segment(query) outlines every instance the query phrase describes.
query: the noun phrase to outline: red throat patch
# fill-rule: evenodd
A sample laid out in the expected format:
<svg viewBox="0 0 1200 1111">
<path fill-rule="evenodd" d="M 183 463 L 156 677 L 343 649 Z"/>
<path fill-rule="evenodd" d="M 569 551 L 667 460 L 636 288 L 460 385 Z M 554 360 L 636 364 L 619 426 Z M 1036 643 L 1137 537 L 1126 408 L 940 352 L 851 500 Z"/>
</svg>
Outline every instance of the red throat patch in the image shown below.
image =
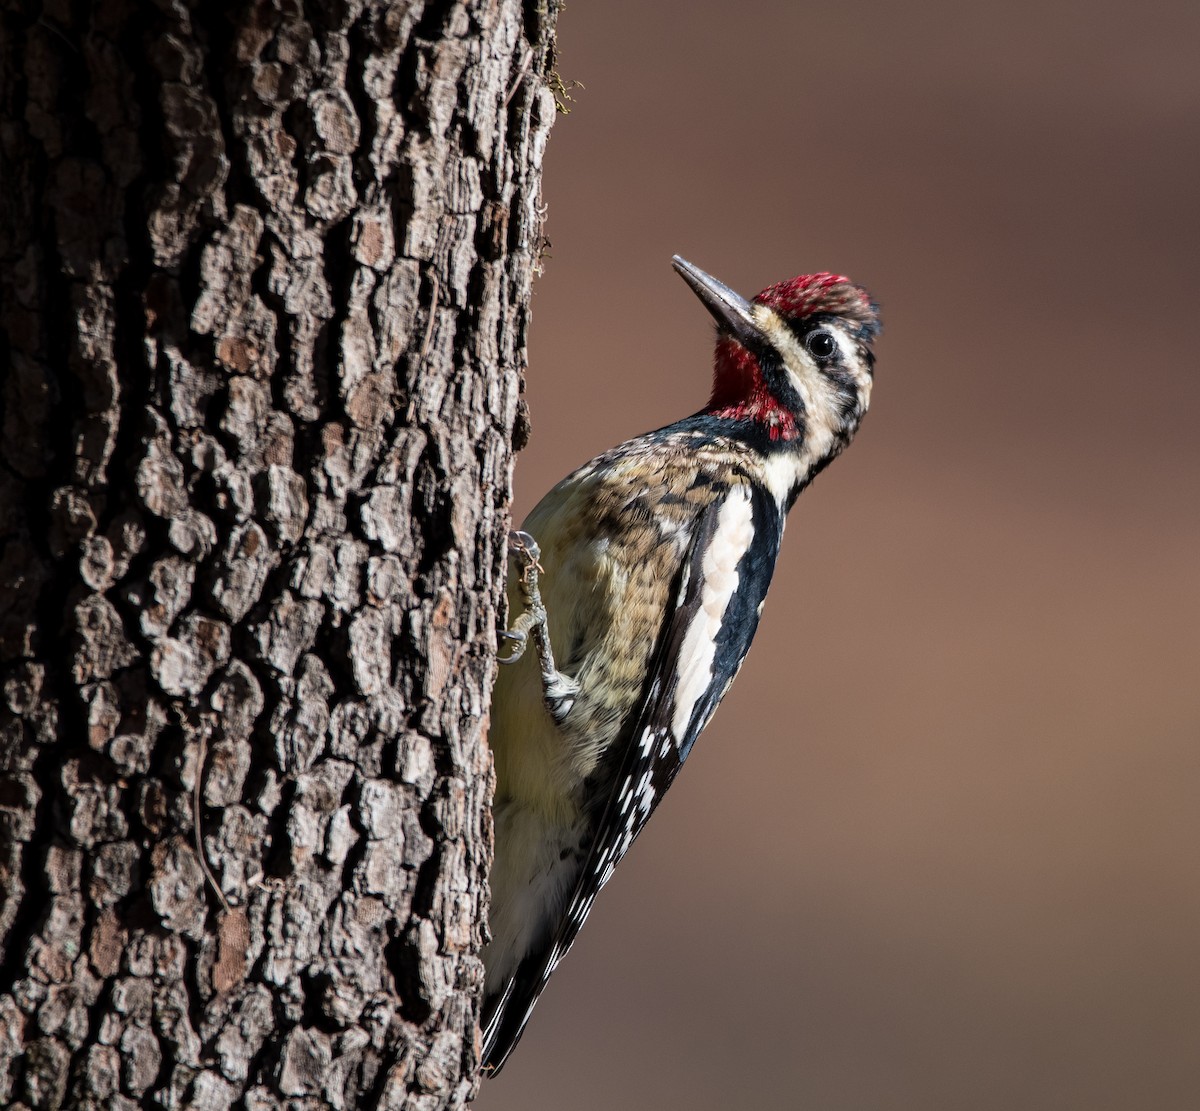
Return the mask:
<svg viewBox="0 0 1200 1111">
<path fill-rule="evenodd" d="M 739 343 L 728 337 L 721 337 L 715 348 L 713 392 L 705 411 L 715 416 L 739 420 L 752 420 L 764 426 L 772 440 L 793 440 L 797 434 L 796 419 L 771 393 L 763 377 L 757 358 Z"/>
</svg>

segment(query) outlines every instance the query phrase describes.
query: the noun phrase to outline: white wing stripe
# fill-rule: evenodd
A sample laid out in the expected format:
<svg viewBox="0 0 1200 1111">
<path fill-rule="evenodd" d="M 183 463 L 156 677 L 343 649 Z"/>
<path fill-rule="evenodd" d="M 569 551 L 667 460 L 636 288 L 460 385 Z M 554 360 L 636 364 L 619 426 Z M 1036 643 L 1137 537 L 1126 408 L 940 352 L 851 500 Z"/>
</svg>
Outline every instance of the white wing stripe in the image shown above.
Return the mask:
<svg viewBox="0 0 1200 1111">
<path fill-rule="evenodd" d="M 750 493 L 745 487 L 735 487 L 721 506 L 712 540 L 702 556 L 700 606 L 685 635 L 680 650 L 674 695 L 675 707 L 671 727 L 677 746 L 685 736 L 695 705 L 711 684 L 717 637 L 730 601 L 736 592 L 740 581 L 736 568 L 752 542 L 754 532 Z"/>
</svg>

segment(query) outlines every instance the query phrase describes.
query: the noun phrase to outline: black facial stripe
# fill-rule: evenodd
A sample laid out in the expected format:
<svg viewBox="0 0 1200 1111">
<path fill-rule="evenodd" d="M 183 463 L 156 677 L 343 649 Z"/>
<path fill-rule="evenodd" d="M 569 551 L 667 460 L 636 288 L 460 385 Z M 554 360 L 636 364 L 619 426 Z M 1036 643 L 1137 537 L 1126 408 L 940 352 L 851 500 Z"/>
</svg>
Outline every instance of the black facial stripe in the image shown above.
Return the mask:
<svg viewBox="0 0 1200 1111">
<path fill-rule="evenodd" d="M 814 329 L 836 324 L 839 329 L 865 347 L 871 343 L 880 333 L 881 327 L 877 320 L 870 324 L 858 322 L 832 313 L 820 313 L 794 320 L 784 321 L 802 343 L 805 336 Z M 872 310 L 877 311 L 878 306 L 872 303 Z"/>
<path fill-rule="evenodd" d="M 790 375 L 785 371 L 781 354 L 772 347 L 764 347 L 755 352 L 764 379 L 773 396 L 786 408 L 793 413 L 802 414 L 805 410 L 803 399 L 793 384 Z"/>
<path fill-rule="evenodd" d="M 815 331 L 821 330 L 836 331 L 831 325 L 844 323 L 831 314 L 818 314 L 795 320 L 785 320 L 786 325 L 802 348 L 808 350 L 807 339 Z M 821 359 L 809 352 L 821 368 L 844 365 L 842 347 L 834 335 L 835 348 L 829 359 Z"/>
</svg>

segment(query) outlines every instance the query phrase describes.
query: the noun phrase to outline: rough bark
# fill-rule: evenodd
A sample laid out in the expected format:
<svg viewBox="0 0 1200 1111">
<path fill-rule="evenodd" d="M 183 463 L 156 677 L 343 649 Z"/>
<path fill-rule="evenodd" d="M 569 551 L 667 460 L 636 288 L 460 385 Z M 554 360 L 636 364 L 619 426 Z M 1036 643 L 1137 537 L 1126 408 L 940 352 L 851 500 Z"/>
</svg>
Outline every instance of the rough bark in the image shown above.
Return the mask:
<svg viewBox="0 0 1200 1111">
<path fill-rule="evenodd" d="M 476 1019 L 490 834 L 490 762 L 484 739 L 503 577 L 513 441 L 524 436 L 519 397 L 530 287 L 540 243 L 539 167 L 555 104 L 547 88 L 556 1 L 203 3 L 202 1 L 13 4 L 0 37 L 0 356 L 3 371 L 0 479 L 0 1105 L 15 1107 L 459 1107 L 477 1083 Z"/>
</svg>

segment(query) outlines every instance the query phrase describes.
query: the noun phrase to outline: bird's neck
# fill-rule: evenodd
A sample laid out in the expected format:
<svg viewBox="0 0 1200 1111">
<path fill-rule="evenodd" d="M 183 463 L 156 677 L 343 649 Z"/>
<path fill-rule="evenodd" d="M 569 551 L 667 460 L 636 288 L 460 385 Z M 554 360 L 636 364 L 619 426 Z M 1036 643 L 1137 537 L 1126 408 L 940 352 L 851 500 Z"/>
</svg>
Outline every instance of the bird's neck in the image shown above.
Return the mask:
<svg viewBox="0 0 1200 1111">
<path fill-rule="evenodd" d="M 772 389 L 762 371 L 758 358 L 739 343 L 723 337 L 717 344 L 714 366 L 713 392 L 704 412 L 718 418 L 752 423 L 760 428 L 770 442 L 793 443 L 801 438 L 802 431 L 793 409 L 783 403 Z"/>
<path fill-rule="evenodd" d="M 782 512 L 786 512 L 799 494 L 829 459 L 818 459 L 804 437 L 803 427 L 793 439 L 771 438 L 769 425 L 759 420 L 749 418 L 743 413 L 707 407 L 693 415 L 648 435 L 652 437 L 664 436 L 677 443 L 680 451 L 689 454 L 696 452 L 696 436 L 703 443 L 729 444 L 724 459 L 736 459 L 736 470 L 751 478 L 767 490 Z"/>
</svg>

